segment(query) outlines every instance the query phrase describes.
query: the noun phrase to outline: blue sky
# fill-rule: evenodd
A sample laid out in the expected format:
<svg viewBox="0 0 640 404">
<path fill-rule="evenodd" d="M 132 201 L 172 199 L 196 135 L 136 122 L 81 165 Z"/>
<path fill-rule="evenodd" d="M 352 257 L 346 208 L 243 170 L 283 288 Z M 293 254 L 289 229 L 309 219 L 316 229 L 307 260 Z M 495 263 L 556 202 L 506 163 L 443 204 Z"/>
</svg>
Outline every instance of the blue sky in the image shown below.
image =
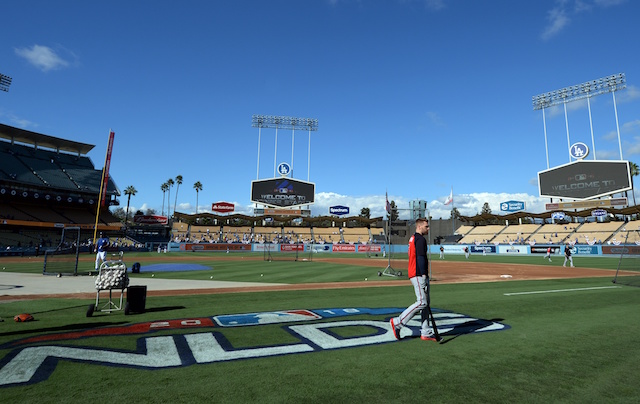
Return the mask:
<svg viewBox="0 0 640 404">
<path fill-rule="evenodd" d="M 425 0 L 122 1 L 25 1 L 3 4 L 4 19 L 0 29 L 0 72 L 14 78 L 9 93 L 0 93 L 0 122 L 28 130 L 97 145 L 89 155 L 98 169 L 103 166 L 109 129 L 116 131 L 111 173 L 121 191 L 131 184 L 139 191 L 131 200 L 131 209 L 163 209 L 161 186 L 167 179 L 183 175 L 176 211 L 194 213 L 197 196 L 192 184 L 202 182 L 198 211 L 210 210 L 212 202 L 225 201 L 236 203 L 236 212 L 251 213 L 250 181 L 273 177 L 275 130 L 262 130 L 260 163 L 257 167 L 258 131 L 250 126 L 252 114 L 317 118 L 320 130 L 311 134 L 311 159 L 307 161 L 308 133 L 295 132 L 294 178 L 306 180 L 308 162 L 311 182 L 317 184 L 313 215 L 328 214 L 329 205 L 346 205 L 357 215 L 362 207 L 370 207 L 373 216 L 383 216 L 385 192 L 404 210 L 412 199 L 426 199 L 433 218 L 449 218 L 451 205 L 442 205 L 453 187 L 455 205 L 463 215 L 474 215 L 488 202 L 493 212 L 499 212 L 499 202 L 510 200 L 526 201 L 528 211 L 541 212 L 547 200 L 538 197 L 537 172 L 547 169 L 542 114 L 532 109 L 532 96 L 617 73 L 626 73 L 627 89 L 615 93 L 624 159 L 640 162 L 640 56 L 634 43 L 640 36 L 640 2 L 620 0 L 513 1 Z M 615 117 L 611 93 L 591 99 L 594 136 L 598 159 L 619 159 Z M 569 162 L 563 107 L 546 110 L 550 166 Z M 568 103 L 568 120 L 571 143 L 580 141 L 592 146 L 586 102 Z M 291 131 L 278 132 L 277 162 L 291 160 Z M 177 188 L 170 189 L 172 206 Z"/>
</svg>

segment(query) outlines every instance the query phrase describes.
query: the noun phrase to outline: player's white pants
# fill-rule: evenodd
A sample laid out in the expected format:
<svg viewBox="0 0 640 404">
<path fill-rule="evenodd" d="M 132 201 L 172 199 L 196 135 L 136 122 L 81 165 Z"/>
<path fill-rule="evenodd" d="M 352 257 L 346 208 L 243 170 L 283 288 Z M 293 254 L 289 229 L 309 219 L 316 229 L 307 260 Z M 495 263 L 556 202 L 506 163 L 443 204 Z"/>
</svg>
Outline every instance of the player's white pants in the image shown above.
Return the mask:
<svg viewBox="0 0 640 404">
<path fill-rule="evenodd" d="M 440 252 L 440 258 L 439 256 L 440 259 L 444 259 L 444 252 Z"/>
<path fill-rule="evenodd" d="M 571 262 L 570 263 L 570 266 L 573 267 L 574 265 L 573 266 L 573 261 L 571 256 L 567 257 L 565 255 L 565 258 L 563 266 L 566 266 L 567 261 Z"/>
<path fill-rule="evenodd" d="M 99 268 L 100 263 L 105 261 L 106 253 L 106 251 L 98 251 L 96 255 L 95 268 L 96 271 L 100 269 Z"/>
<path fill-rule="evenodd" d="M 400 326 L 404 326 L 419 312 L 427 306 L 426 286 L 427 284 L 426 276 L 419 276 L 410 278 L 412 284 L 416 295 L 416 302 L 403 311 L 399 317 L 393 322 Z M 422 321 L 421 332 L 422 335 L 432 334 L 428 326 L 428 320 Z"/>
</svg>

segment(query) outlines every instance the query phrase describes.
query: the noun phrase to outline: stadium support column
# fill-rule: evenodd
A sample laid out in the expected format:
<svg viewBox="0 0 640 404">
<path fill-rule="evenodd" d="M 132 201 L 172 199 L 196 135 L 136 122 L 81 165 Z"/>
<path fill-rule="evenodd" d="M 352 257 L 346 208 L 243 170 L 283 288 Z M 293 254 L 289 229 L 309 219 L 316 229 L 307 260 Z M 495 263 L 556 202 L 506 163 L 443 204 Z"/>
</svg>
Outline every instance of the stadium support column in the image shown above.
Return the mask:
<svg viewBox="0 0 640 404">
<path fill-rule="evenodd" d="M 549 159 L 548 144 L 547 135 L 546 120 L 545 113 L 545 109 L 543 106 L 542 110 L 543 122 L 543 126 L 545 142 L 546 160 L 547 165 L 547 169 L 549 169 L 550 168 L 549 163 Z"/>
<path fill-rule="evenodd" d="M 567 114 L 566 101 L 563 102 L 564 109 L 565 123 L 567 138 L 568 145 L 567 147 L 567 151 L 569 154 L 569 162 L 571 162 L 571 146 L 569 132 L 568 119 Z"/>
<path fill-rule="evenodd" d="M 621 147 L 620 133 L 618 117 L 616 99 L 615 95 L 615 91 L 611 91 L 612 93 L 614 109 L 616 124 L 618 140 L 619 145 L 620 159 L 623 160 L 622 148 Z"/>
<path fill-rule="evenodd" d="M 593 127 L 592 121 L 592 117 L 590 101 L 591 96 L 588 96 L 587 99 L 589 117 L 590 127 L 590 131 L 592 143 L 593 160 L 597 160 L 596 155 Z"/>
<path fill-rule="evenodd" d="M 257 161 L 257 171 L 256 180 L 260 179 L 259 178 L 260 157 L 260 153 L 261 135 L 261 130 L 262 126 L 260 124 L 258 127 L 258 142 Z"/>
</svg>

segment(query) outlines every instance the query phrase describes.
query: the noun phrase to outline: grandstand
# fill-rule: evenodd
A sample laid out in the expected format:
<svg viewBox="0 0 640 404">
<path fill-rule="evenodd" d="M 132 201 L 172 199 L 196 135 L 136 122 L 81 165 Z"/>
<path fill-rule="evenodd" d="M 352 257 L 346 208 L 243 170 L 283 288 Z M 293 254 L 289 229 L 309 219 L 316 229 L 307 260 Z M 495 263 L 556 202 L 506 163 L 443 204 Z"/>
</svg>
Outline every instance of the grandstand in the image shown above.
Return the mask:
<svg viewBox="0 0 640 404">
<path fill-rule="evenodd" d="M 60 228 L 70 226 L 81 227 L 83 240 L 92 238 L 103 171 L 94 168 L 93 164 L 86 154 L 95 147 L 88 144 L 58 138 L 0 124 L 0 244 L 3 250 L 21 250 L 30 254 L 40 248 L 53 246 L 60 237 Z M 98 229 L 120 235 L 122 229 L 120 221 L 105 208 L 100 211 L 98 219 Z M 120 192 L 113 179 L 109 178 L 105 199 L 107 206 L 117 205 Z"/>
<path fill-rule="evenodd" d="M 640 243 L 640 236 L 638 232 L 640 232 L 640 220 L 630 222 L 622 224 L 624 225 L 611 237 L 610 241 L 623 242 L 626 240 L 628 244 L 635 243 L 637 244 Z M 628 238 L 626 237 L 628 232 Z"/>
<path fill-rule="evenodd" d="M 365 227 L 354 227 L 352 228 L 346 227 L 342 229 L 343 240 L 345 243 L 356 244 L 368 243 L 372 237 L 370 234 L 369 229 Z"/>
<path fill-rule="evenodd" d="M 523 243 L 529 239 L 529 237 L 541 228 L 541 225 L 537 224 L 520 224 L 516 225 L 509 225 L 500 233 L 501 243 Z"/>
<path fill-rule="evenodd" d="M 567 224 L 546 224 L 529 239 L 539 244 L 559 244 L 570 241 L 569 240 L 570 235 L 581 225 L 574 223 Z"/>
<path fill-rule="evenodd" d="M 571 241 L 575 241 L 579 244 L 605 244 L 620 228 L 624 227 L 625 222 L 604 222 L 606 223 L 593 222 L 589 223 L 585 223 L 576 229 L 575 233 L 570 235 L 569 238 Z"/>
<path fill-rule="evenodd" d="M 470 244 L 478 242 L 479 243 L 488 243 L 495 239 L 500 238 L 500 233 L 507 227 L 503 225 L 486 225 L 484 226 L 476 226 L 471 229 L 459 242 L 459 244 Z"/>
</svg>

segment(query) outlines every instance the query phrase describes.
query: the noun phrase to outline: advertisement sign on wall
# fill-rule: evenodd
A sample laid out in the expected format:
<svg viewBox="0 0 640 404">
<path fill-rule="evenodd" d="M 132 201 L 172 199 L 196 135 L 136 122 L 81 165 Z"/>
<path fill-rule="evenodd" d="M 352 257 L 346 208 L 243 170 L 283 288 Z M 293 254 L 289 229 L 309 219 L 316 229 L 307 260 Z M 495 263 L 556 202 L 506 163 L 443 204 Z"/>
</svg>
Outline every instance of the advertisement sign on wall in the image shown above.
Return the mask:
<svg viewBox="0 0 640 404">
<path fill-rule="evenodd" d="M 521 245 L 499 245 L 497 246 L 498 250 L 497 249 L 498 253 L 503 254 L 528 254 L 529 249 L 530 247 L 529 246 Z"/>
<path fill-rule="evenodd" d="M 538 245 L 536 244 L 535 246 L 531 246 L 531 253 L 534 254 L 546 254 L 549 247 L 551 247 L 551 253 L 554 254 L 560 254 L 561 250 L 560 246 L 548 245 Z"/>
</svg>

